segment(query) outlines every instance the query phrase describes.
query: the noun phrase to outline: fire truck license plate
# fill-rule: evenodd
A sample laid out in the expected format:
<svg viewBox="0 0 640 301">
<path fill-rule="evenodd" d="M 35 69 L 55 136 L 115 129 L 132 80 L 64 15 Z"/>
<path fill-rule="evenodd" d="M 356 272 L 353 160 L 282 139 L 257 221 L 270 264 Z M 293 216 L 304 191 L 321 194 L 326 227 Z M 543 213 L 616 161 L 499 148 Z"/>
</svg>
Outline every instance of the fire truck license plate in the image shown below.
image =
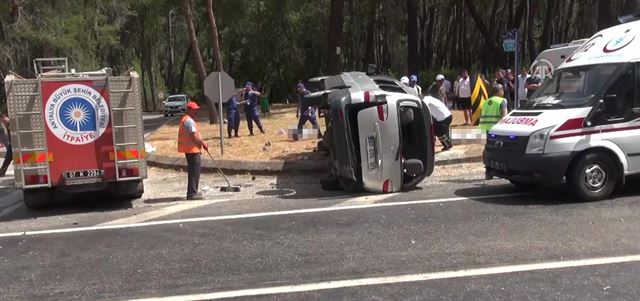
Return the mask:
<svg viewBox="0 0 640 301">
<path fill-rule="evenodd" d="M 95 169 L 89 169 L 91 170 L 70 171 L 65 172 L 64 175 L 65 179 L 73 179 L 92 178 L 99 178 L 103 176 L 104 172 L 103 170 Z"/>
</svg>

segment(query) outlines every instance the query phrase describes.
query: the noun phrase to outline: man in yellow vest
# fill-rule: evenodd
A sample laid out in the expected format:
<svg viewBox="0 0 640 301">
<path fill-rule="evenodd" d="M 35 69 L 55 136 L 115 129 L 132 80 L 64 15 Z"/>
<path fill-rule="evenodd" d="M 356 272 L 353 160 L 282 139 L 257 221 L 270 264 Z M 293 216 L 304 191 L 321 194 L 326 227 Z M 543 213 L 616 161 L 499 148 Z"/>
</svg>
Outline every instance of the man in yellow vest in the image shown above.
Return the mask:
<svg viewBox="0 0 640 301">
<path fill-rule="evenodd" d="M 185 153 L 188 167 L 188 175 L 187 198 L 189 200 L 202 200 L 203 196 L 198 191 L 198 187 L 201 169 L 201 149 L 208 150 L 208 145 L 202 138 L 198 130 L 194 119 L 197 115 L 197 111 L 200 107 L 194 102 L 189 102 L 186 106 L 186 111 L 180 120 L 178 136 L 178 153 Z"/>
<path fill-rule="evenodd" d="M 487 132 L 505 116 L 506 116 L 508 104 L 506 99 L 504 97 L 504 87 L 500 84 L 494 84 L 492 88 L 492 96 L 483 103 L 482 108 L 482 112 L 479 123 L 479 127 L 483 132 Z"/>
</svg>

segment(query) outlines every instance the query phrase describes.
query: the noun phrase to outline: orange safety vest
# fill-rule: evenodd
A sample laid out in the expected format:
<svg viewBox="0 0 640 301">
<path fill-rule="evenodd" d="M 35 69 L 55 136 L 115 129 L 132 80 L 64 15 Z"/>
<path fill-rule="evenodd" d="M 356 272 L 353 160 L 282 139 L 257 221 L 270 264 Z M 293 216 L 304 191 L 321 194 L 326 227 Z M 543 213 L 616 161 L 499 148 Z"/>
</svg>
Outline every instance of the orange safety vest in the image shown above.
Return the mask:
<svg viewBox="0 0 640 301">
<path fill-rule="evenodd" d="M 178 136 L 178 153 L 201 153 L 201 146 L 197 144 L 193 140 L 190 133 L 185 130 L 185 123 L 190 117 L 184 113 L 180 120 Z"/>
</svg>

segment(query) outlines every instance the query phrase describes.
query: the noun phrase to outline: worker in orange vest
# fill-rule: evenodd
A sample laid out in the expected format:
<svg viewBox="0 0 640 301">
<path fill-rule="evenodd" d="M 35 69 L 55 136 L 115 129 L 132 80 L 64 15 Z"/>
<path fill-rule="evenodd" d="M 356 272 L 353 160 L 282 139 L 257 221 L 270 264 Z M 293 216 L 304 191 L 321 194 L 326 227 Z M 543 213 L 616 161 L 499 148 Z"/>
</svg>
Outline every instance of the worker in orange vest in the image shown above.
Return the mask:
<svg viewBox="0 0 640 301">
<path fill-rule="evenodd" d="M 198 187 L 201 169 L 201 149 L 208 150 L 208 145 L 202 138 L 198 130 L 194 119 L 197 115 L 197 110 L 200 108 L 197 103 L 191 101 L 186 106 L 186 113 L 181 117 L 180 122 L 178 136 L 178 153 L 185 153 L 188 167 L 188 175 L 187 198 L 189 200 L 202 200 L 203 196 L 198 191 Z"/>
</svg>

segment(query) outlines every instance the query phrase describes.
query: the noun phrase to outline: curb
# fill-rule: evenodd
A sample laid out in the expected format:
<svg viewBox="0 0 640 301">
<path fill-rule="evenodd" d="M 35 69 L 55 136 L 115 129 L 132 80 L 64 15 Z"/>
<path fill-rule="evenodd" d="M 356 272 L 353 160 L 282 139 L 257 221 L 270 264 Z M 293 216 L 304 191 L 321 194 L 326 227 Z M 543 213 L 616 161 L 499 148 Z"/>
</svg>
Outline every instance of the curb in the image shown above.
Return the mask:
<svg viewBox="0 0 640 301">
<path fill-rule="evenodd" d="M 327 172 L 329 162 L 325 160 L 321 161 L 248 161 L 222 160 L 216 160 L 217 166 L 224 171 L 234 173 L 241 173 L 245 172 L 262 173 L 301 172 Z M 186 169 L 187 165 L 185 158 L 177 158 L 164 156 L 160 156 L 153 154 L 147 154 L 147 163 L 151 166 L 168 169 Z M 461 154 L 452 158 L 436 160 L 435 165 L 442 166 L 469 163 L 475 163 L 482 162 L 482 156 L 467 156 Z M 202 162 L 202 171 L 216 173 L 217 169 L 211 159 L 203 155 Z"/>
</svg>

